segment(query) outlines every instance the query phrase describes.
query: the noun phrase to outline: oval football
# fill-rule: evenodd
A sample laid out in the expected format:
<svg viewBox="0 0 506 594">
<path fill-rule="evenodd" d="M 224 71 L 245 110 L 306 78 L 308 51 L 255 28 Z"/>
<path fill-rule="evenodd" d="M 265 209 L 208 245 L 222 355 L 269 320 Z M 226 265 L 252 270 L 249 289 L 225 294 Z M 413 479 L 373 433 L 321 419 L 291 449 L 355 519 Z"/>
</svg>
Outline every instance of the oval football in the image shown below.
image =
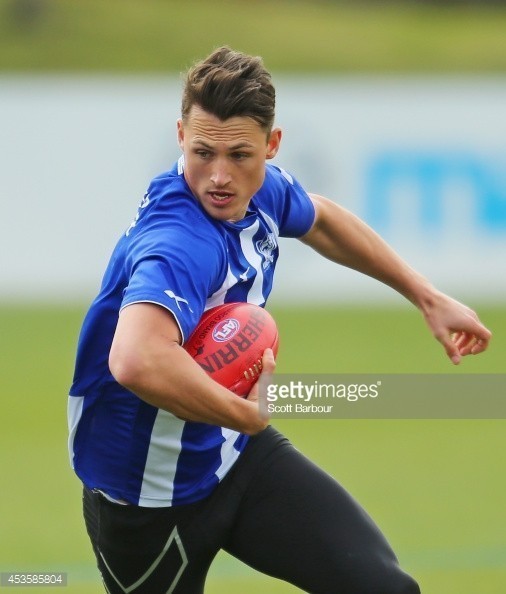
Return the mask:
<svg viewBox="0 0 506 594">
<path fill-rule="evenodd" d="M 278 348 L 278 331 L 275 321 L 265 309 L 251 303 L 229 303 L 211 308 L 205 312 L 184 347 L 202 368 L 217 382 L 240 396 L 246 396 L 260 375 L 262 366 L 261 362 L 263 353 L 266 348 L 271 348 L 276 356 Z"/>
</svg>

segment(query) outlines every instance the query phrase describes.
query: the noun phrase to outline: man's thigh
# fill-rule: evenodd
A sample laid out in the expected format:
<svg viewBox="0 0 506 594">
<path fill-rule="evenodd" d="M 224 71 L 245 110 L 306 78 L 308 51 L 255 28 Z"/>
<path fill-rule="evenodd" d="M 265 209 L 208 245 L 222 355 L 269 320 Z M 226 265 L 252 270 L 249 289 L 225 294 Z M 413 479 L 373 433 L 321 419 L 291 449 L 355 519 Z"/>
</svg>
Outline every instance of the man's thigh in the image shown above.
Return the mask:
<svg viewBox="0 0 506 594">
<path fill-rule="evenodd" d="M 415 582 L 399 568 L 395 555 L 381 532 L 368 515 L 338 483 L 286 442 L 259 469 L 247 492 L 243 496 L 230 537 L 223 549 L 260 571 L 287 581 L 310 593 L 369 594 L 417 594 L 419 589 Z"/>
</svg>

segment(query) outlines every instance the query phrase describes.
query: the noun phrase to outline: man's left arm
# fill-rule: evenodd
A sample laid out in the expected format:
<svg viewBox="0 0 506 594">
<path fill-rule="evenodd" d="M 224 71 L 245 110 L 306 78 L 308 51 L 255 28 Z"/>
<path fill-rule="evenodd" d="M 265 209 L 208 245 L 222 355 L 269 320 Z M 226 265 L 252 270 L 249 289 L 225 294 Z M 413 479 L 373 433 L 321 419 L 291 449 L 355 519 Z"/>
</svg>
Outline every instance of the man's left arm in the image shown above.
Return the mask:
<svg viewBox="0 0 506 594">
<path fill-rule="evenodd" d="M 474 311 L 434 288 L 429 281 L 411 267 L 371 228 L 354 214 L 324 197 L 314 194 L 309 195 L 315 206 L 315 219 L 311 229 L 300 239 L 305 243 L 330 260 L 360 272 L 378 280 L 394 289 L 414 304 L 422 313 L 433 335 L 443 346 L 448 356 L 454 364 L 458 364 L 463 356 L 470 354 L 478 354 L 487 348 L 492 333 L 482 324 Z"/>
</svg>

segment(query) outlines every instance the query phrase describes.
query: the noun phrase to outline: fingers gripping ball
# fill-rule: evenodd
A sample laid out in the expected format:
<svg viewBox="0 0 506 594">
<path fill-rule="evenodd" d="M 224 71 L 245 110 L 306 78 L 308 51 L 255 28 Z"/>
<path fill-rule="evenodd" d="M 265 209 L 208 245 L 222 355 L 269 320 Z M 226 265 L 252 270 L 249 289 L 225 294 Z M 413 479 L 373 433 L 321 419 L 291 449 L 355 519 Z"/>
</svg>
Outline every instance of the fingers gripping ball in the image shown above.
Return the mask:
<svg viewBox="0 0 506 594">
<path fill-rule="evenodd" d="M 206 311 L 184 346 L 187 351 L 212 378 L 220 384 L 240 396 L 246 396 L 259 377 L 262 369 L 262 356 L 265 348 L 272 348 L 275 357 L 278 349 L 278 331 L 275 321 L 265 309 L 251 303 L 229 303 L 212 308 Z"/>
</svg>

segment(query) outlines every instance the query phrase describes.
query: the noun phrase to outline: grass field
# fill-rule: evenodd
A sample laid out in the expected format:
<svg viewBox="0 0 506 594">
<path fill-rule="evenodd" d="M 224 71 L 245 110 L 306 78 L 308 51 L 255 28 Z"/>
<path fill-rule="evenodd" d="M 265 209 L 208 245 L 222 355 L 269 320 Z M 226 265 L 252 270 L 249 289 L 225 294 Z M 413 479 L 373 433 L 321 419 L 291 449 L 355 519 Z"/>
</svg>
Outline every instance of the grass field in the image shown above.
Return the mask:
<svg viewBox="0 0 506 594">
<path fill-rule="evenodd" d="M 503 73 L 506 67 L 506 10 L 505 6 L 454 5 L 450 3 L 399 1 L 366 2 L 317 0 L 258 0 L 240 3 L 229 0 L 187 0 L 181 3 L 174 0 L 44 0 L 4 0 L 0 4 L 0 71 L 57 72 L 79 71 L 126 72 L 181 71 L 196 59 L 208 54 L 213 47 L 226 43 L 249 53 L 261 53 L 270 70 L 287 72 L 332 73 L 378 72 L 385 73 L 422 72 L 492 72 Z"/>
<path fill-rule="evenodd" d="M 375 518 L 393 544 L 404 566 L 420 580 L 424 594 L 503 594 L 506 581 L 506 517 L 504 513 L 506 425 L 505 420 L 319 420 L 280 421 L 276 423 L 303 451 L 342 482 Z M 84 310 L 80 307 L 26 307 L 4 306 L 0 308 L 1 354 L 0 363 L 1 401 L 0 466 L 2 473 L 2 504 L 0 510 L 0 571 L 68 571 L 69 587 L 64 591 L 75 594 L 96 594 L 102 592 L 80 516 L 80 488 L 68 465 L 66 446 L 66 395 L 71 377 L 76 338 Z M 432 341 L 414 310 L 323 309 L 315 311 L 274 308 L 282 339 L 278 370 L 282 372 L 401 372 L 504 373 L 506 310 L 501 308 L 478 308 L 483 319 L 496 334 L 488 353 L 465 361 L 460 368 L 451 368 L 439 346 Z M 211 571 L 207 592 L 211 594 L 290 593 L 296 589 L 255 573 L 226 555 L 220 555 Z"/>
</svg>

